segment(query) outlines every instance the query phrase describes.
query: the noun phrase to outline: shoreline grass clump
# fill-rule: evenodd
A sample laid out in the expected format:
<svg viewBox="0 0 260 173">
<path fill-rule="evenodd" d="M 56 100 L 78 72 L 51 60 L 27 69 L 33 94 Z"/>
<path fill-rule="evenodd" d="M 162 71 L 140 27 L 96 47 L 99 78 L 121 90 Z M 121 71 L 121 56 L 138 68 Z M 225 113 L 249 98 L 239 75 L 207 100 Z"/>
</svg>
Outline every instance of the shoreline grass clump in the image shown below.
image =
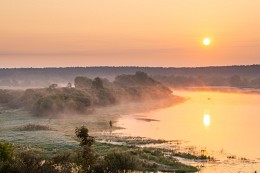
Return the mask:
<svg viewBox="0 0 260 173">
<path fill-rule="evenodd" d="M 194 154 L 186 153 L 179 152 L 177 153 L 173 153 L 172 156 L 177 157 L 179 157 L 192 160 L 200 160 L 211 161 L 215 159 L 213 157 L 202 154 L 203 155 L 192 155 Z"/>
<path fill-rule="evenodd" d="M 28 124 L 18 128 L 19 131 L 40 131 L 51 130 L 49 126 L 45 125 L 35 124 L 30 123 Z"/>
</svg>

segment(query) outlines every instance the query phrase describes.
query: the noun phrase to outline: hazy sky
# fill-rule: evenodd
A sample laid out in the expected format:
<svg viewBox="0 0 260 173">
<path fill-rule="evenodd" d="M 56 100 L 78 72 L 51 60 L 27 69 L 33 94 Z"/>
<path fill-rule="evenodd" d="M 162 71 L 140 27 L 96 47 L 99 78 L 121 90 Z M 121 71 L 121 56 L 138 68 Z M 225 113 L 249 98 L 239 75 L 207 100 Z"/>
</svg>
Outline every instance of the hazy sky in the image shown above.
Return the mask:
<svg viewBox="0 0 260 173">
<path fill-rule="evenodd" d="M 101 65 L 128 66 L 198 66 L 244 64 L 260 64 L 260 0 L 91 0 L 0 0 L 0 67 L 30 67 L 63 66 L 97 66 Z M 212 38 L 212 44 L 208 47 L 201 45 L 204 37 Z"/>
</svg>

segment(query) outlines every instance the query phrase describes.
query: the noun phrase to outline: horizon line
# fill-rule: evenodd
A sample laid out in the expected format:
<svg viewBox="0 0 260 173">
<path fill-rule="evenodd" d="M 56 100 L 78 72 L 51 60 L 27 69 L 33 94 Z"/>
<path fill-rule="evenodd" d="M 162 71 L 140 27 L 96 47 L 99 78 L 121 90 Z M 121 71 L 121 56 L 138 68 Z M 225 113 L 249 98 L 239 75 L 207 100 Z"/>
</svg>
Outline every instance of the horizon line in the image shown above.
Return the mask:
<svg viewBox="0 0 260 173">
<path fill-rule="evenodd" d="M 162 68 L 166 69 L 173 68 L 205 68 L 228 67 L 243 67 L 256 66 L 260 66 L 260 64 L 251 64 L 237 65 L 233 64 L 235 65 L 224 65 L 200 66 L 182 66 L 178 67 L 174 66 L 139 66 L 108 66 L 104 65 L 96 66 L 63 66 L 65 67 L 59 66 L 61 67 L 55 66 L 57 67 L 53 66 L 37 67 L 0 67 L 1 70 L 6 69 L 57 69 L 74 68 L 109 68 Z"/>
</svg>

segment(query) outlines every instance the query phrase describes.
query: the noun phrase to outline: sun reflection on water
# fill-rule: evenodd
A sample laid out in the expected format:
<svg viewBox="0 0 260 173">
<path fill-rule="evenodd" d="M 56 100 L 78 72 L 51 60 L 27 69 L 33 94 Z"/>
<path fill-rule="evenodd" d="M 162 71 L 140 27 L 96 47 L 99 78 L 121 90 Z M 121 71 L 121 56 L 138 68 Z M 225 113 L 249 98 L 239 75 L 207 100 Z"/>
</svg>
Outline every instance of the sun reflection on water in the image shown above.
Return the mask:
<svg viewBox="0 0 260 173">
<path fill-rule="evenodd" d="M 203 123 L 204 121 L 204 126 L 210 126 L 210 115 L 208 114 L 204 114 Z"/>
</svg>

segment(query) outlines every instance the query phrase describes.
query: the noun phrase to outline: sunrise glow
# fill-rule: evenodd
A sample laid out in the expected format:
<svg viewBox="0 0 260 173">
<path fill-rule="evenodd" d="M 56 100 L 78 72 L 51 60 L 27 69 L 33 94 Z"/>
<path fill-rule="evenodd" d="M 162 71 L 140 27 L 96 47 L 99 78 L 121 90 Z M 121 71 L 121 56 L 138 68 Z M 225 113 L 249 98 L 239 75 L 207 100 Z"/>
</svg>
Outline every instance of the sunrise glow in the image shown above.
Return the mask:
<svg viewBox="0 0 260 173">
<path fill-rule="evenodd" d="M 103 1 L 72 1 L 68 0 L 56 1 L 51 0 L 37 1 L 33 0 L 19 1 L 3 0 L 0 4 L 1 27 L 0 32 L 1 37 L 0 42 L 0 67 L 52 67 L 57 66 L 61 67 L 74 66 L 155 66 L 172 67 L 210 66 L 254 64 L 260 63 L 259 39 L 260 19 L 257 14 L 259 14 L 260 1 L 255 0 L 249 1 L 231 1 L 221 0 L 188 2 L 167 0 L 163 1 L 150 0 L 136 1 L 121 1 L 117 0 Z M 205 49 L 201 51 L 200 47 L 207 48 L 212 48 L 214 44 L 214 49 Z M 216 41 L 222 45 L 215 45 Z"/>
</svg>

